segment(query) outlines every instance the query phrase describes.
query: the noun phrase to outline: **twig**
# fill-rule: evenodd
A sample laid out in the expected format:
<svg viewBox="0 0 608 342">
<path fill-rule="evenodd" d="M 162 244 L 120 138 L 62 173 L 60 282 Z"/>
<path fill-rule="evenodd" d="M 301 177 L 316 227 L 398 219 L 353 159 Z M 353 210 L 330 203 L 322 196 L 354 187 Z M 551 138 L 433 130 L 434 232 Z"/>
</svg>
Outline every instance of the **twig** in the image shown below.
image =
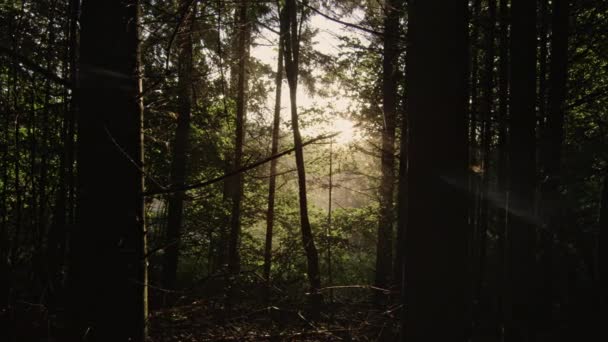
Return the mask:
<svg viewBox="0 0 608 342">
<path fill-rule="evenodd" d="M 369 289 L 379 291 L 384 293 L 385 294 L 390 294 L 391 290 L 378 287 L 371 285 L 344 285 L 342 286 L 332 286 L 321 288 L 317 291 L 319 292 L 327 290 L 340 289 L 356 288 L 365 289 Z"/>
<path fill-rule="evenodd" d="M 373 30 L 353 23 L 345 22 L 343 21 L 328 15 L 322 12 L 316 8 L 311 6 L 306 3 L 300 1 L 300 2 L 303 6 L 308 8 L 314 12 L 330 20 L 348 27 L 354 28 L 368 33 L 382 37 L 385 34 L 382 32 Z"/>
</svg>

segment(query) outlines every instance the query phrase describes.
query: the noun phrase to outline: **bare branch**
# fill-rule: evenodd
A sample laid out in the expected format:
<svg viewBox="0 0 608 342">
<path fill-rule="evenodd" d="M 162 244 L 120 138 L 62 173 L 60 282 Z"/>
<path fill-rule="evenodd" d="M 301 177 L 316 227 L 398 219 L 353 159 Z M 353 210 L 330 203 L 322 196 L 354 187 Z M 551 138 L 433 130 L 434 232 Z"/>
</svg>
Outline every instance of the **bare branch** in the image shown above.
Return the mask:
<svg viewBox="0 0 608 342">
<path fill-rule="evenodd" d="M 187 191 L 199 188 L 205 187 L 236 175 L 252 169 L 256 167 L 289 154 L 295 151 L 295 147 L 266 158 L 239 169 L 227 173 L 219 177 L 210 180 L 181 187 L 171 187 L 155 191 L 150 191 L 142 193 L 145 196 L 149 196 L 172 193 L 183 191 Z M 334 137 L 340 134 L 339 132 L 332 134 L 319 136 L 302 144 L 302 147 L 313 143 L 317 141 Z"/>
</svg>

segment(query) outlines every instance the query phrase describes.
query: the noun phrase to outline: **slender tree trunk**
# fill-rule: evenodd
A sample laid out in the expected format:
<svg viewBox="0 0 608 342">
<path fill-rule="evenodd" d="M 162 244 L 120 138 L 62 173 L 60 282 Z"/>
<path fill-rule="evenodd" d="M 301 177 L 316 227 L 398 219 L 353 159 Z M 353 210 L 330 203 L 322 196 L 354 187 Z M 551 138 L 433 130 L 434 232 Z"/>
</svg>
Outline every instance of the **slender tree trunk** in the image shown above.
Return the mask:
<svg viewBox="0 0 608 342">
<path fill-rule="evenodd" d="M 561 202 L 560 188 L 562 149 L 564 137 L 564 111 L 567 92 L 568 54 L 568 34 L 569 0 L 553 0 L 550 74 L 548 100 L 548 111 L 544 128 L 544 135 L 542 158 L 545 178 L 541 186 L 542 196 L 542 207 L 543 225 L 539 235 L 541 252 L 542 288 L 539 317 L 549 317 L 552 309 L 553 295 L 553 242 L 556 235 L 560 236 L 563 206 Z M 546 321 L 542 323 L 550 323 Z"/>
<path fill-rule="evenodd" d="M 481 0 L 473 0 L 470 16 L 470 21 L 472 28 L 470 38 L 471 63 L 469 83 L 470 89 L 470 93 L 468 133 L 469 165 L 479 167 L 479 142 L 478 129 L 481 119 L 479 113 L 480 92 L 481 84 L 479 75 L 481 71 L 480 64 L 480 41 L 481 5 Z M 478 217 L 479 181 L 477 173 L 471 172 L 469 175 L 469 198 L 470 202 L 469 209 L 469 221 L 472 228 L 471 234 L 470 252 L 474 261 L 478 256 Z M 473 266 L 472 272 L 474 275 L 477 271 Z"/>
<path fill-rule="evenodd" d="M 467 337 L 467 301 L 469 290 L 469 281 L 467 277 L 467 177 L 467 134 L 466 123 L 467 101 L 467 2 L 463 0 L 447 2 L 436 0 L 410 2 L 408 10 L 408 52 L 406 64 L 407 106 L 410 127 L 408 157 L 408 215 L 405 250 L 405 322 L 403 326 L 405 341 L 465 341 Z"/>
<path fill-rule="evenodd" d="M 549 0 L 538 0 L 539 5 L 538 14 L 539 25 L 538 30 L 539 39 L 538 64 L 538 97 L 537 95 L 538 103 L 538 111 L 537 115 L 539 123 L 539 129 L 543 127 L 545 123 L 547 114 L 547 82 L 548 38 L 548 6 Z"/>
<path fill-rule="evenodd" d="M 488 0 L 488 5 L 487 24 L 484 28 L 484 47 L 485 51 L 483 72 L 481 82 L 483 90 L 483 95 L 480 102 L 480 113 L 482 117 L 481 152 L 481 162 L 482 168 L 480 196 L 478 228 L 479 238 L 479 266 L 477 276 L 477 291 L 476 295 L 478 303 L 481 303 L 485 273 L 487 249 L 487 237 L 489 214 L 489 190 L 491 143 L 491 127 L 493 107 L 494 74 L 495 42 L 496 6 L 496 0 Z"/>
<path fill-rule="evenodd" d="M 598 253 L 599 275 L 600 302 L 599 304 L 600 310 L 606 310 L 608 303 L 608 254 L 607 250 L 608 244 L 608 237 L 607 239 L 608 231 L 608 173 L 606 173 L 603 180 L 603 188 L 601 198 L 599 217 L 599 234 Z"/>
<path fill-rule="evenodd" d="M 389 285 L 393 259 L 393 234 L 394 211 L 393 204 L 395 177 L 395 140 L 397 95 L 398 51 L 400 0 L 391 0 L 386 3 L 386 16 L 384 20 L 384 49 L 382 78 L 383 114 L 382 146 L 381 155 L 381 169 L 382 173 L 380 189 L 380 204 L 379 221 L 377 238 L 375 286 L 385 289 Z"/>
<path fill-rule="evenodd" d="M 327 254 L 326 252 L 327 275 L 327 286 L 333 286 L 332 259 L 332 241 L 331 237 L 332 223 L 332 207 L 333 201 L 332 197 L 333 193 L 333 137 L 330 141 L 329 154 L 329 162 L 328 197 L 328 212 L 326 230 L 325 234 L 326 240 L 326 246 Z M 329 303 L 333 303 L 333 289 L 329 289 Z"/>
<path fill-rule="evenodd" d="M 403 290 L 404 282 L 404 249 L 406 233 L 408 206 L 407 199 L 408 187 L 407 183 L 408 163 L 408 123 L 409 117 L 403 115 L 401 123 L 401 134 L 399 158 L 399 167 L 397 209 L 397 232 L 395 252 L 395 258 L 393 274 L 393 279 L 399 293 L 400 298 L 404 294 Z"/>
<path fill-rule="evenodd" d="M 186 181 L 187 154 L 189 141 L 192 94 L 192 74 L 193 70 L 192 53 L 192 33 L 195 11 L 191 2 L 186 0 L 180 0 L 179 5 L 180 11 L 184 16 L 177 34 L 178 58 L 178 109 L 177 124 L 173 146 L 173 152 L 171 164 L 171 186 L 184 186 Z M 166 252 L 165 263 L 163 270 L 163 282 L 166 289 L 175 289 L 176 285 L 179 251 L 181 236 L 181 229 L 183 214 L 184 192 L 178 191 L 170 195 L 168 203 Z"/>
<path fill-rule="evenodd" d="M 507 128 L 509 75 L 508 71 L 509 59 L 509 54 L 508 47 L 509 43 L 508 26 L 508 19 L 509 13 L 508 4 L 509 0 L 500 0 L 499 7 L 499 40 L 498 51 L 499 55 L 498 74 L 498 140 L 497 153 L 498 157 L 497 164 L 497 200 L 496 221 L 497 249 L 496 253 L 497 257 L 496 300 L 496 307 L 497 318 L 496 333 L 501 339 L 503 327 L 504 313 L 505 286 L 506 280 L 505 265 L 506 247 L 507 199 L 508 199 L 506 190 L 507 182 Z"/>
<path fill-rule="evenodd" d="M 319 290 L 321 286 L 320 278 L 319 259 L 309 219 L 308 212 L 306 185 L 306 175 L 301 135 L 299 128 L 297 105 L 297 91 L 299 67 L 299 55 L 300 33 L 298 29 L 297 10 L 297 5 L 295 0 L 287 0 L 283 20 L 281 24 L 281 30 L 285 38 L 284 47 L 284 53 L 285 69 L 290 91 L 291 116 L 294 139 L 296 163 L 298 178 L 299 192 L 298 190 L 302 240 L 307 259 L 307 272 L 310 285 L 311 300 L 313 315 L 317 316 L 322 299 Z"/>
<path fill-rule="evenodd" d="M 143 156 L 141 87 L 139 53 L 139 4 L 137 0 L 126 0 L 99 1 L 85 0 L 82 6 L 79 81 L 79 108 L 81 112 L 78 122 L 78 190 L 77 227 L 72 231 L 69 283 L 71 324 L 74 340 L 103 341 L 144 341 L 147 312 L 147 277 L 145 253 L 146 237 L 143 206 Z"/>
<path fill-rule="evenodd" d="M 0 282 L 0 311 L 8 306 L 9 286 L 9 250 L 10 246 L 9 239 L 9 221 L 8 212 L 9 204 L 8 200 L 9 194 L 9 169 L 8 164 L 10 133 L 10 115 L 8 103 L 10 99 L 8 97 L 5 99 L 0 99 L 0 108 L 6 113 L 3 115 L 2 144 L 4 147 L 2 153 L 2 158 L 0 161 L 2 176 L 2 187 L 0 195 L 0 274 L 4 275 Z M 4 329 L 8 331 L 8 322 L 0 323 L 0 328 Z M 4 87 L 4 83 L 0 83 L 0 87 Z"/>
<path fill-rule="evenodd" d="M 264 254 L 264 278 L 266 282 L 267 290 L 266 299 L 269 303 L 270 295 L 271 267 L 272 255 L 272 244 L 274 223 L 275 207 L 276 176 L 278 159 L 273 159 L 270 164 L 270 173 L 268 199 L 268 206 L 266 218 L 266 232 Z M 281 101 L 283 74 L 283 38 L 281 35 L 279 39 L 277 71 L 275 79 L 275 104 L 273 122 L 272 138 L 271 155 L 277 155 L 279 145 L 280 123 Z M 284 14 L 281 11 L 280 16 Z"/>
<path fill-rule="evenodd" d="M 511 59 L 511 103 L 511 112 L 509 132 L 509 174 L 510 186 L 509 190 L 508 261 L 508 281 L 509 287 L 507 307 L 508 311 L 505 327 L 505 341 L 529 341 L 532 337 L 532 294 L 535 258 L 534 253 L 536 230 L 536 219 L 534 210 L 536 174 L 536 136 L 535 132 L 536 120 L 535 106 L 536 98 L 536 2 L 527 0 L 513 0 L 511 8 L 513 18 L 511 43 L 510 47 Z"/>
<path fill-rule="evenodd" d="M 242 164 L 243 148 L 245 136 L 246 103 L 247 81 L 246 68 L 249 57 L 249 45 L 251 30 L 248 14 L 248 0 L 241 0 L 238 8 L 239 16 L 237 31 L 238 29 L 238 51 L 237 56 L 239 56 L 238 71 L 238 76 L 236 104 L 236 126 L 235 149 L 233 164 L 233 169 L 237 170 L 241 168 Z M 241 172 L 233 177 L 233 184 L 231 197 L 232 201 L 231 223 L 228 250 L 228 264 L 230 273 L 236 276 L 240 271 L 240 258 L 239 251 L 241 224 L 241 212 L 243 189 L 243 177 Z"/>
</svg>

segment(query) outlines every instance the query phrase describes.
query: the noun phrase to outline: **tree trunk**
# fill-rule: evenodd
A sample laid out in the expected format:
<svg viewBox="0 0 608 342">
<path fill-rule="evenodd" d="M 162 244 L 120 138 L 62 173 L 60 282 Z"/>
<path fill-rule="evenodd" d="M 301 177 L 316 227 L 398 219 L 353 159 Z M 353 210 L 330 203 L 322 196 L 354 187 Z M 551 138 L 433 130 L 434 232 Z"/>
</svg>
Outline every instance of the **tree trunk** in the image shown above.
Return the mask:
<svg viewBox="0 0 608 342">
<path fill-rule="evenodd" d="M 266 232 L 264 254 L 264 278 L 266 282 L 267 289 L 266 300 L 269 301 L 270 297 L 269 295 L 272 252 L 272 241 L 273 237 L 275 196 L 276 185 L 277 159 L 272 159 L 270 166 L 270 173 L 268 199 L 268 206 L 266 218 Z M 279 145 L 280 123 L 281 101 L 283 74 L 283 38 L 281 35 L 279 38 L 277 70 L 275 80 L 275 104 L 273 122 L 272 138 L 271 155 L 277 155 Z M 280 16 L 285 14 L 280 10 Z"/>
<path fill-rule="evenodd" d="M 510 104 L 511 112 L 509 132 L 509 173 L 510 187 L 509 191 L 508 260 L 508 281 L 507 320 L 505 324 L 505 341 L 528 341 L 532 336 L 532 294 L 535 258 L 534 253 L 536 230 L 536 219 L 534 209 L 534 202 L 536 173 L 535 148 L 536 137 L 535 133 L 536 117 L 535 113 L 536 97 L 536 2 L 527 0 L 513 0 L 511 8 L 512 17 L 517 19 L 512 22 L 510 51 L 511 55 L 511 100 Z"/>
<path fill-rule="evenodd" d="M 599 306 L 601 310 L 605 310 L 608 300 L 608 254 L 607 252 L 608 240 L 607 236 L 608 232 L 608 172 L 604 177 L 601 198 L 599 217 L 599 246 L 598 251 L 599 277 L 600 301 Z"/>
<path fill-rule="evenodd" d="M 540 154 L 543 158 L 544 179 L 541 187 L 542 193 L 542 206 L 543 226 L 540 233 L 541 264 L 539 265 L 542 269 L 542 288 L 539 317 L 549 317 L 551 313 L 554 293 L 553 278 L 553 242 L 556 236 L 561 235 L 562 229 L 561 225 L 563 208 L 560 192 L 560 188 L 562 149 L 564 137 L 564 117 L 567 86 L 568 60 L 568 34 L 569 0 L 553 0 L 552 13 L 551 57 L 548 102 L 548 111 L 544 127 L 543 142 L 544 147 Z M 547 321 L 542 323 L 551 323 Z"/>
<path fill-rule="evenodd" d="M 394 211 L 393 204 L 395 177 L 395 139 L 397 94 L 398 54 L 400 0 L 389 0 L 386 4 L 386 15 L 384 21 L 384 48 L 382 82 L 383 110 L 383 120 L 381 162 L 380 208 L 377 240 L 375 286 L 385 288 L 389 285 L 393 258 L 393 231 Z"/>
<path fill-rule="evenodd" d="M 463 0 L 447 2 L 436 0 L 409 2 L 408 53 L 406 64 L 407 108 L 409 120 L 408 179 L 408 216 L 405 247 L 405 320 L 403 336 L 405 341 L 465 341 L 467 337 L 467 300 L 469 289 L 469 282 L 467 278 L 467 154 L 467 135 L 466 122 L 467 100 L 467 2 Z"/>
<path fill-rule="evenodd" d="M 173 152 L 171 164 L 171 186 L 179 187 L 185 185 L 186 177 L 187 155 L 189 141 L 192 95 L 192 74 L 193 70 L 192 53 L 192 32 L 195 12 L 191 1 L 180 0 L 179 7 L 180 11 L 183 15 L 182 23 L 177 34 L 178 58 L 178 103 L 177 124 L 173 146 Z M 163 283 L 166 289 L 175 289 L 176 284 L 180 242 L 181 238 L 181 229 L 183 214 L 184 192 L 178 191 L 169 195 L 167 220 L 166 251 L 165 264 L 163 270 Z"/>
<path fill-rule="evenodd" d="M 492 118 L 494 81 L 493 74 L 495 54 L 495 48 L 496 0 L 488 0 L 488 5 L 487 24 L 484 28 L 484 47 L 485 51 L 483 72 L 481 83 L 483 91 L 483 95 L 480 102 L 480 112 L 482 120 L 481 145 L 481 164 L 483 173 L 481 175 L 480 195 L 478 227 L 479 257 L 479 265 L 477 274 L 476 295 L 477 302 L 480 303 L 482 299 L 482 294 L 485 275 L 487 248 L 487 240 L 489 201 L 489 191 L 490 185 L 489 181 L 490 169 L 491 124 Z"/>
<path fill-rule="evenodd" d="M 311 226 L 309 221 L 307 200 L 306 183 L 306 176 L 302 142 L 299 128 L 297 106 L 297 92 L 299 65 L 299 48 L 300 40 L 297 17 L 297 6 L 295 0 L 287 0 L 285 10 L 286 11 L 281 24 L 281 31 L 285 38 L 284 47 L 284 53 L 285 69 L 290 91 L 291 116 L 294 140 L 296 162 L 299 190 L 299 200 L 302 240 L 307 259 L 307 272 L 310 285 L 310 294 L 313 315 L 317 316 L 319 311 L 322 298 L 320 293 L 318 292 L 321 286 L 318 253 L 315 245 Z"/>
<path fill-rule="evenodd" d="M 507 201 L 508 197 L 506 191 L 507 181 L 507 128 L 509 75 L 508 71 L 509 59 L 508 44 L 509 46 L 508 23 L 509 12 L 508 5 L 509 0 L 500 0 L 499 9 L 499 40 L 498 51 L 499 55 L 498 76 L 498 115 L 497 119 L 498 123 L 497 170 L 497 194 L 496 223 L 497 249 L 496 253 L 497 257 L 496 300 L 496 334 L 498 338 L 502 338 L 502 334 L 504 317 L 504 305 L 506 276 L 505 269 L 506 245 Z"/>
<path fill-rule="evenodd" d="M 72 233 L 69 277 L 70 309 L 73 336 L 74 340 L 103 341 L 144 341 L 147 312 L 147 277 L 145 253 L 146 243 L 143 204 L 143 156 L 141 87 L 139 53 L 139 4 L 137 0 L 90 1 L 86 0 L 82 3 L 80 56 L 78 142 L 78 192 L 77 225 Z"/>
<path fill-rule="evenodd" d="M 242 165 L 243 148 L 245 136 L 246 100 L 247 82 L 246 67 L 249 57 L 249 50 L 248 46 L 250 39 L 251 30 L 248 15 L 248 0 L 241 0 L 238 9 L 239 13 L 238 36 L 238 51 L 237 55 L 239 56 L 236 107 L 236 126 L 235 149 L 233 164 L 233 169 L 236 170 L 240 169 Z M 230 274 L 235 275 L 240 271 L 240 260 L 239 249 L 241 225 L 241 212 L 243 189 L 243 177 L 241 172 L 232 178 L 233 183 L 231 196 L 232 206 L 230 232 L 228 250 L 228 264 Z"/>
</svg>

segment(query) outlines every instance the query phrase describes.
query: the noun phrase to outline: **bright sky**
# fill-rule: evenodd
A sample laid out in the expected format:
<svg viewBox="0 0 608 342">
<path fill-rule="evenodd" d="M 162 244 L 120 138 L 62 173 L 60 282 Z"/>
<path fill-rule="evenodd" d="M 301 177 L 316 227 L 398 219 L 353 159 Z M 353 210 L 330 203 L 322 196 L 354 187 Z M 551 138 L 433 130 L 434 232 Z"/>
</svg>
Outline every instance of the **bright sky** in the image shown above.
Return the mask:
<svg viewBox="0 0 608 342">
<path fill-rule="evenodd" d="M 310 108 L 322 109 L 330 124 L 318 124 L 301 129 L 303 135 L 315 136 L 327 132 L 342 132 L 334 141 L 345 145 L 358 138 L 358 132 L 352 121 L 342 117 L 340 113 L 348 115 L 347 111 L 351 102 L 348 97 L 336 97 L 326 98 L 309 94 L 303 85 L 298 86 L 298 105 L 300 114 Z M 319 15 L 314 15 L 308 19 L 308 26 L 319 30 L 318 34 L 313 38 L 314 49 L 328 55 L 338 56 L 340 41 L 334 36 L 339 35 L 357 35 L 342 25 L 329 20 Z M 255 43 L 259 45 L 252 48 L 251 55 L 265 63 L 269 64 L 276 72 L 277 56 L 276 44 L 278 35 L 262 28 L 261 37 L 257 38 Z M 282 95 L 282 108 L 281 116 L 283 122 L 290 120 L 288 86 L 284 81 Z M 274 108 L 274 96 L 269 96 L 267 108 Z M 364 37 L 358 35 L 360 39 Z"/>
</svg>

